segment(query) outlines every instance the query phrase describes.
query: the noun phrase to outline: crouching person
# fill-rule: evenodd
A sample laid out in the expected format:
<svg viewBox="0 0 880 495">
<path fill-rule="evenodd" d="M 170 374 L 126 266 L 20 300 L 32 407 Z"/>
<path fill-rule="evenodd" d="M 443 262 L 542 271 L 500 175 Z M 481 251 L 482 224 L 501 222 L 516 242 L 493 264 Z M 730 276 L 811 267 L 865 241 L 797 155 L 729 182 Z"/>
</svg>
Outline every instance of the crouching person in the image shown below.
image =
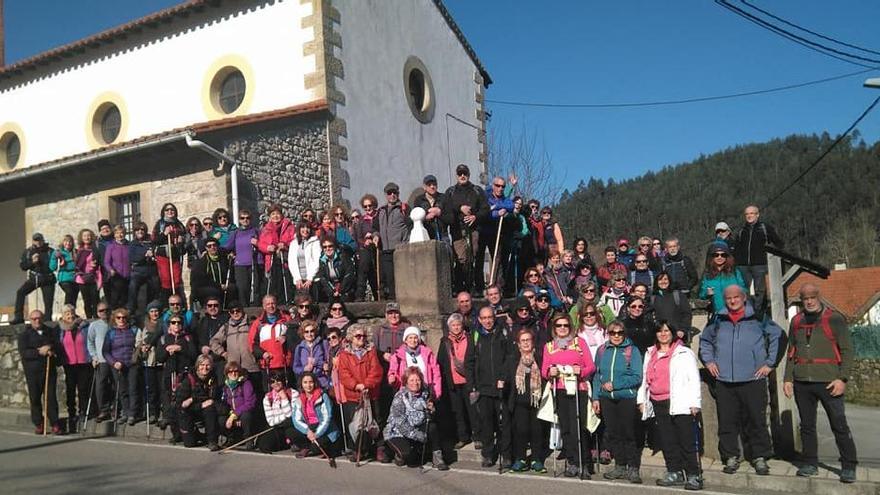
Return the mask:
<svg viewBox="0 0 880 495">
<path fill-rule="evenodd" d="M 284 373 L 276 373 L 269 376 L 269 390 L 264 397 L 262 402 L 267 424 L 274 429 L 272 433 L 264 435 L 259 438 L 259 449 L 264 452 L 272 452 L 286 448 L 290 443 L 289 438 L 293 437 L 292 404 L 300 398 L 297 390 L 286 386 Z"/>
<path fill-rule="evenodd" d="M 216 451 L 220 449 L 218 442 L 218 414 L 219 390 L 215 383 L 213 371 L 213 361 L 211 357 L 203 354 L 198 357 L 195 364 L 195 371 L 190 371 L 181 382 L 176 393 L 179 409 L 178 418 L 180 431 L 185 446 L 189 448 L 197 446 L 200 434 L 197 428 L 197 422 L 203 423 L 205 431 L 204 436 L 209 450 Z"/>
<path fill-rule="evenodd" d="M 292 450 L 296 449 L 296 457 L 301 458 L 322 453 L 335 457 L 338 448 L 339 432 L 333 420 L 333 406 L 329 397 L 318 385 L 315 375 L 310 372 L 304 372 L 300 378 L 300 387 L 298 399 L 292 401 L 292 421 L 294 428 L 291 438 Z"/>
<path fill-rule="evenodd" d="M 425 387 L 421 370 L 414 366 L 407 369 L 402 378 L 403 387 L 394 395 L 384 433 L 386 443 L 394 453 L 394 462 L 398 465 L 421 466 L 424 461 L 423 457 L 426 444 L 430 444 L 433 464 L 436 469 L 443 471 L 450 469 L 443 460 L 436 423 L 429 418 L 434 413 L 435 407 L 429 389 Z"/>
<path fill-rule="evenodd" d="M 222 400 L 228 412 L 224 421 L 221 417 L 220 429 L 226 438 L 226 446 L 231 445 L 241 438 L 248 438 L 253 435 L 254 413 L 257 402 L 252 383 L 243 375 L 241 369 L 236 361 L 229 361 L 225 367 L 225 381 L 223 385 Z M 245 443 L 245 450 L 254 450 L 254 442 L 252 440 Z"/>
</svg>

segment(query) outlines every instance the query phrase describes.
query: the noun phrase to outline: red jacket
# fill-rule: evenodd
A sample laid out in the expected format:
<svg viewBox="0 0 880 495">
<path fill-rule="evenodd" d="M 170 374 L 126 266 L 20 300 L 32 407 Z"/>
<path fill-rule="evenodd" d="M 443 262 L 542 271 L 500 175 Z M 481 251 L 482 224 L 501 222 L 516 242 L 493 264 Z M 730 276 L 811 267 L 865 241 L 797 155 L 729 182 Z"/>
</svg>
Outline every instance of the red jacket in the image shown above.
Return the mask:
<svg viewBox="0 0 880 495">
<path fill-rule="evenodd" d="M 259 234 L 257 247 L 264 256 L 264 265 L 266 273 L 269 273 L 273 262 L 277 262 L 279 258 L 275 256 L 275 253 L 270 253 L 268 249 L 269 245 L 276 245 L 280 242 L 289 246 L 295 237 L 296 229 L 294 224 L 288 218 L 283 218 L 281 222 L 276 224 L 270 221 L 265 224 Z M 281 256 L 281 263 L 285 262 L 287 256 Z"/>
<path fill-rule="evenodd" d="M 344 402 L 358 402 L 360 394 L 355 388 L 357 384 L 362 383 L 369 390 L 371 399 L 375 400 L 379 399 L 381 382 L 383 377 L 383 371 L 375 348 L 368 349 L 362 358 L 358 359 L 349 348 L 345 348 L 338 355 L 337 366 L 340 384 L 342 385 Z"/>
<path fill-rule="evenodd" d="M 262 369 L 270 369 L 289 368 L 291 364 L 291 354 L 287 344 L 287 335 L 289 317 L 283 313 L 278 312 L 278 318 L 275 323 L 270 325 L 267 320 L 264 312 L 250 325 L 248 336 L 251 351 Z M 267 352 L 272 356 L 266 360 L 263 354 Z"/>
</svg>

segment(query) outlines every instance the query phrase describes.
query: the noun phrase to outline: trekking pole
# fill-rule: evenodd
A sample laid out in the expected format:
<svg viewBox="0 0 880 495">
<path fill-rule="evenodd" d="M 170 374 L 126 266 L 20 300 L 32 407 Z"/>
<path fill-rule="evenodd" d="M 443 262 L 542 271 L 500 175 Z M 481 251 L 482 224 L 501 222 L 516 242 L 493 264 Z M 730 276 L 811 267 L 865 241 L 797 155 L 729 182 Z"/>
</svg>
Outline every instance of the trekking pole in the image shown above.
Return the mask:
<svg viewBox="0 0 880 495">
<path fill-rule="evenodd" d="M 579 391 L 578 376 L 575 374 L 575 404 L 576 410 L 577 430 L 578 452 L 578 459 L 579 479 L 584 480 L 583 472 L 582 451 L 582 429 L 581 416 L 579 404 Z"/>
<path fill-rule="evenodd" d="M 338 468 L 337 467 L 336 459 L 328 455 L 324 448 L 319 444 L 317 440 L 313 440 L 312 443 L 316 446 L 317 446 L 320 452 L 328 459 L 330 467 L 334 469 Z"/>
<path fill-rule="evenodd" d="M 702 479 L 702 474 L 701 449 L 702 425 L 697 415 L 694 415 L 693 419 L 694 431 L 694 439 L 696 451 L 697 463 L 699 471 L 699 475 Z"/>
<path fill-rule="evenodd" d="M 275 251 L 279 259 L 281 267 L 280 269 L 281 275 L 281 282 L 283 286 L 283 290 L 285 298 L 284 303 L 286 307 L 289 304 L 288 287 L 287 287 L 285 270 L 282 257 L 279 251 Z"/>
<path fill-rule="evenodd" d="M 224 448 L 217 453 L 222 454 L 236 447 L 256 439 L 269 432 L 274 430 L 274 426 L 270 426 L 270 427 L 258 433 L 244 439 L 234 444 Z"/>
<path fill-rule="evenodd" d="M 46 365 L 44 387 L 44 392 L 42 408 L 43 410 L 43 436 L 47 436 L 48 420 L 48 403 L 49 381 L 50 367 L 51 355 L 47 354 L 46 357 Z"/>
<path fill-rule="evenodd" d="M 146 365 L 144 367 L 144 375 L 145 397 L 145 407 L 147 420 L 146 423 L 146 431 L 147 439 L 150 439 L 150 392 L 149 383 L 150 379 L 149 374 L 150 367 Z"/>
<path fill-rule="evenodd" d="M 275 257 L 274 255 L 269 258 L 269 264 L 267 272 L 268 273 L 267 290 L 266 295 L 271 294 L 271 289 L 273 274 L 274 265 L 273 261 Z"/>
<path fill-rule="evenodd" d="M 501 394 L 502 398 L 501 398 L 498 416 L 498 433 L 497 431 L 498 438 L 495 442 L 496 446 L 500 444 L 500 439 L 503 430 L 505 426 L 503 420 L 503 407 L 504 409 L 503 391 Z M 498 473 L 499 475 L 503 474 L 503 456 L 500 451 L 498 454 Z"/>
<path fill-rule="evenodd" d="M 345 426 L 346 420 L 342 403 L 339 403 L 340 416 L 341 420 L 342 427 L 343 439 L 344 450 L 346 453 L 350 451 L 347 444 L 347 440 L 346 425 Z"/>
<path fill-rule="evenodd" d="M 495 279 L 496 268 L 498 260 L 499 248 L 501 234 L 504 217 L 505 216 L 501 216 L 499 222 L 496 237 L 493 254 L 492 261 L 492 266 L 490 270 L 490 281 L 489 286 L 494 285 Z"/>
<path fill-rule="evenodd" d="M 224 285 L 225 287 L 223 293 L 222 309 L 226 311 L 226 303 L 229 287 L 229 281 L 231 273 L 232 267 L 232 260 L 228 259 L 228 267 L 227 271 Z"/>
<path fill-rule="evenodd" d="M 257 294 L 256 279 L 256 268 L 257 264 L 256 261 L 257 251 L 255 246 L 252 246 L 252 252 L 251 275 L 251 283 L 250 300 L 250 304 L 253 304 L 257 299 L 256 292 Z"/>
<path fill-rule="evenodd" d="M 93 368 L 93 379 L 91 383 L 87 405 L 80 432 L 82 436 L 85 436 L 91 404 L 97 378 L 97 374 Z"/>
<path fill-rule="evenodd" d="M 381 252 L 379 248 L 378 243 L 376 243 L 376 271 L 377 275 L 376 282 L 376 301 L 382 301 L 381 290 L 381 273 L 380 264 Z"/>
<path fill-rule="evenodd" d="M 356 458 L 355 466 L 360 468 L 361 451 L 364 432 L 364 428 L 366 424 L 366 416 L 363 410 L 366 404 L 364 397 L 365 393 L 362 390 L 359 406 L 361 410 L 361 419 L 360 423 L 358 427 L 357 438 Z"/>
<path fill-rule="evenodd" d="M 428 433 L 430 417 L 430 413 L 426 408 L 425 415 L 425 429 L 424 431 L 425 435 L 425 439 L 422 446 L 421 455 L 419 462 L 420 464 L 420 471 L 423 475 L 426 471 L 424 468 L 424 460 L 427 446 L 428 442 Z"/>
<path fill-rule="evenodd" d="M 174 258 L 172 252 L 172 248 L 171 237 L 170 234 L 167 238 L 167 251 L 169 262 L 170 281 L 171 285 L 172 294 L 176 294 L 176 291 L 174 277 L 173 260 Z"/>
<path fill-rule="evenodd" d="M 119 402 L 120 390 L 121 374 L 120 370 L 114 370 L 114 377 L 116 382 L 115 391 L 114 413 L 113 428 L 114 435 L 116 434 L 118 426 L 117 427 L 119 416 Z"/>
</svg>

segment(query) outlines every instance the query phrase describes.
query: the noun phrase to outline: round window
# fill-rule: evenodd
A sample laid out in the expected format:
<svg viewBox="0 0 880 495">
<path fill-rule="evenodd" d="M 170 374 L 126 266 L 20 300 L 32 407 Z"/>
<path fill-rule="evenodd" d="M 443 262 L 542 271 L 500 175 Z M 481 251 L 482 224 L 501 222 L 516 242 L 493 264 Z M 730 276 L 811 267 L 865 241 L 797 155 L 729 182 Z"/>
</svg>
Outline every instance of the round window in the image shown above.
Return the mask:
<svg viewBox="0 0 880 495">
<path fill-rule="evenodd" d="M 0 138 L 0 165 L 9 170 L 15 168 L 19 163 L 21 156 L 21 142 L 19 136 L 12 132 L 8 132 L 1 137 Z"/>
<path fill-rule="evenodd" d="M 103 113 L 100 124 L 101 137 L 104 143 L 109 144 L 114 142 L 119 136 L 121 125 L 121 113 L 116 105 L 111 104 Z"/>
<path fill-rule="evenodd" d="M 240 71 L 236 69 L 228 73 L 222 80 L 219 90 L 218 99 L 219 105 L 224 113 L 229 114 L 237 110 L 243 101 L 246 91 L 246 84 L 244 76 Z"/>
<path fill-rule="evenodd" d="M 415 118 L 422 123 L 428 123 L 433 119 L 435 108 L 435 95 L 433 86 L 429 72 L 422 61 L 415 56 L 411 56 L 407 60 L 404 66 L 404 85 L 406 101 Z"/>
</svg>

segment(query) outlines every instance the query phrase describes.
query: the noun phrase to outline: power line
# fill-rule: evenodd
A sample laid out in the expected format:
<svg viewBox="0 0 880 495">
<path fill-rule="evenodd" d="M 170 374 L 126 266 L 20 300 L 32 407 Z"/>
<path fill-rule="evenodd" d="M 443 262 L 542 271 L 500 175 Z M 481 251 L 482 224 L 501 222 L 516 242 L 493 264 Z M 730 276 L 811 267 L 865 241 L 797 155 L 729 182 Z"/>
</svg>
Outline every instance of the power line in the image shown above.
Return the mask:
<svg viewBox="0 0 880 495">
<path fill-rule="evenodd" d="M 764 206 L 765 209 L 772 204 L 805 176 L 814 168 L 862 121 L 877 105 L 880 101 L 880 97 L 877 97 L 862 113 L 822 154 L 809 166 L 803 171 L 791 182 L 768 201 Z"/>
<path fill-rule="evenodd" d="M 582 103 L 569 103 L 533 102 L 504 100 L 486 99 L 487 103 L 502 105 L 529 107 L 560 108 L 620 108 L 643 107 L 676 105 L 729 99 L 766 94 L 790 90 L 820 84 L 851 77 L 880 69 L 880 67 L 870 67 L 863 70 L 816 80 L 766 89 L 729 94 L 700 97 L 695 97 L 683 99 L 639 102 L 599 103 L 592 104 Z"/>
<path fill-rule="evenodd" d="M 758 25 L 763 28 L 767 29 L 774 33 L 811 49 L 840 60 L 860 66 L 868 67 L 864 64 L 849 59 L 856 59 L 876 64 L 880 63 L 880 59 L 874 59 L 861 56 L 838 50 L 802 37 L 766 21 L 743 10 L 731 4 L 726 0 L 715 0 L 715 3 Z"/>
<path fill-rule="evenodd" d="M 880 51 L 876 51 L 845 42 L 836 39 L 811 30 L 773 14 L 752 4 L 745 0 L 739 0 L 744 4 L 756 11 L 760 12 L 767 16 L 794 28 L 805 32 L 834 43 L 861 51 L 878 55 L 880 55 Z"/>
</svg>

